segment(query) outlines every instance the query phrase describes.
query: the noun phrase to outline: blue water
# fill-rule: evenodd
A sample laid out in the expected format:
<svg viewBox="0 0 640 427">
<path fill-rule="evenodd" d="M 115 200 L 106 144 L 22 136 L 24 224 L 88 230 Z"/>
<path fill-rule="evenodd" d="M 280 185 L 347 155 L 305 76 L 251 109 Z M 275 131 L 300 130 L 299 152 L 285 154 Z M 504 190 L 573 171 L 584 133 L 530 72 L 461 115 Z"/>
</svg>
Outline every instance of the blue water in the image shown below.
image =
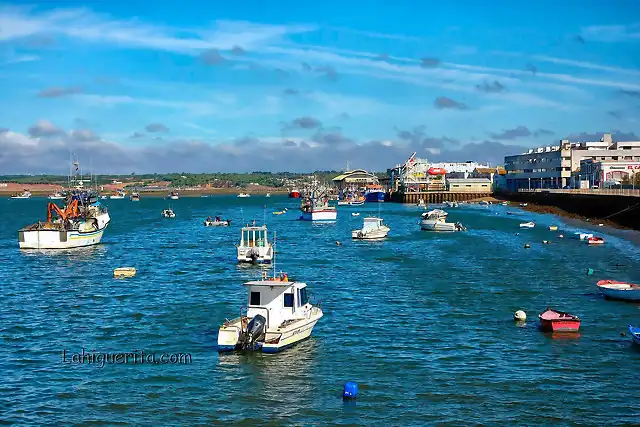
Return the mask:
<svg viewBox="0 0 640 427">
<path fill-rule="evenodd" d="M 602 299 L 594 284 L 604 278 L 640 282 L 640 249 L 629 241 L 601 229 L 607 242 L 603 247 L 590 247 L 569 237 L 577 229 L 554 217 L 520 212 L 519 216 L 507 216 L 505 206 L 451 208 L 450 219 L 467 225 L 469 232 L 444 235 L 419 231 L 419 209 L 390 203 L 340 208 L 337 223 L 318 225 L 297 221 L 296 202 L 283 197 L 239 199 L 223 196 L 167 201 L 145 197 L 137 204 L 122 199 L 107 202 L 113 220 L 101 245 L 87 249 L 53 253 L 21 252 L 17 246 L 17 229 L 45 216 L 46 200 L 0 200 L 0 277 L 4 278 L 0 300 L 0 420 L 22 424 L 75 423 L 146 425 L 213 424 L 379 425 L 574 424 L 592 425 L 637 424 L 640 417 L 638 406 L 640 353 L 622 333 L 629 323 L 640 324 L 639 305 Z M 237 266 L 234 257 L 242 221 L 265 219 L 278 238 L 278 268 L 307 283 L 314 300 L 321 302 L 325 314 L 309 340 L 281 354 L 219 355 L 216 351 L 217 327 L 227 318 L 236 317 L 247 300 L 241 282 L 259 277 L 259 268 Z M 190 353 L 192 361 L 184 364 L 63 364 L 63 356 L 84 350 L 102 352 Z M 549 305 L 583 318 L 579 337 L 550 336 L 537 331 L 536 315 Z M 360 227 L 364 215 L 379 213 L 393 230 L 385 242 L 351 242 L 350 230 Z M 360 393 L 355 404 L 341 401 L 342 385 L 349 380 L 358 382 Z M 232 218 L 232 227 L 203 227 L 202 221 L 208 214 Z M 139 271 L 134 279 L 112 279 L 113 268 L 132 265 Z M 523 328 L 511 321 L 514 310 L 526 310 L 529 319 Z M 172 204 L 178 218 L 163 219 L 159 212 Z M 519 230 L 518 223 L 532 219 L 539 224 L 534 230 Z M 271 213 L 286 207 L 291 211 L 278 217 Z M 560 225 L 559 233 L 546 230 L 549 224 Z M 595 270 L 594 276 L 586 276 L 587 267 Z"/>
</svg>

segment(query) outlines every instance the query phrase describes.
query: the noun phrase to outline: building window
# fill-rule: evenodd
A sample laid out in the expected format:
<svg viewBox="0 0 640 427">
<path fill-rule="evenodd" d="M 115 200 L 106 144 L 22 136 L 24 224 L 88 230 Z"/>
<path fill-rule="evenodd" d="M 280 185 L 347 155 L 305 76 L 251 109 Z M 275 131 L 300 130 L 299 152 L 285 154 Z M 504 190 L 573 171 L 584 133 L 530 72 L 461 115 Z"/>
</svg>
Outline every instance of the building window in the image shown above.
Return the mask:
<svg viewBox="0 0 640 427">
<path fill-rule="evenodd" d="M 252 291 L 250 294 L 250 301 L 249 305 L 259 306 L 260 304 L 260 292 L 258 292 Z"/>
<path fill-rule="evenodd" d="M 287 308 L 293 308 L 294 306 L 294 294 L 292 293 L 285 293 L 284 296 L 284 307 Z"/>
</svg>

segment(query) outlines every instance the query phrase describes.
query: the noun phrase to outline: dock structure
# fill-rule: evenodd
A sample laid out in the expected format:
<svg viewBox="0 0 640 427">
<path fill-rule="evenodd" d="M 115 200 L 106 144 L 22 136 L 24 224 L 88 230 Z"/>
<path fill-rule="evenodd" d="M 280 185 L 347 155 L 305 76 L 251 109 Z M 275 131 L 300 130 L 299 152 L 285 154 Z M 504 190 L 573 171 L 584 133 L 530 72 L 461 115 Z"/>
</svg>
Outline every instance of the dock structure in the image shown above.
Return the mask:
<svg viewBox="0 0 640 427">
<path fill-rule="evenodd" d="M 406 193 L 399 191 L 390 193 L 390 202 L 418 204 L 422 200 L 426 203 L 442 203 L 446 201 L 468 201 L 486 197 L 490 197 L 493 193 L 486 192 L 482 193 L 470 192 L 433 191 L 421 192 L 412 192 Z"/>
</svg>

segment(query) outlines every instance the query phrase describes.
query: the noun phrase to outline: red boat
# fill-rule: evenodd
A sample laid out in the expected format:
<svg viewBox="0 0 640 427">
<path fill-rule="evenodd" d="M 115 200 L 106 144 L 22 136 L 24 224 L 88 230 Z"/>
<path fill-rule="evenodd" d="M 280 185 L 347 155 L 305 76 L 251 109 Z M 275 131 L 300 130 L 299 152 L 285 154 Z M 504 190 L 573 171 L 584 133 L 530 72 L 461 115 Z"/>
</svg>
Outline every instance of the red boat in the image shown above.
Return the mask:
<svg viewBox="0 0 640 427">
<path fill-rule="evenodd" d="M 300 198 L 301 196 L 300 192 L 298 190 L 294 189 L 289 192 L 289 198 Z"/>
<path fill-rule="evenodd" d="M 539 314 L 540 326 L 541 330 L 553 332 L 577 332 L 579 329 L 581 321 L 579 317 L 569 314 L 569 313 L 557 311 L 547 307 L 545 311 Z"/>
<path fill-rule="evenodd" d="M 605 240 L 601 237 L 590 237 L 587 239 L 587 243 L 590 245 L 597 245 L 604 244 Z"/>
</svg>

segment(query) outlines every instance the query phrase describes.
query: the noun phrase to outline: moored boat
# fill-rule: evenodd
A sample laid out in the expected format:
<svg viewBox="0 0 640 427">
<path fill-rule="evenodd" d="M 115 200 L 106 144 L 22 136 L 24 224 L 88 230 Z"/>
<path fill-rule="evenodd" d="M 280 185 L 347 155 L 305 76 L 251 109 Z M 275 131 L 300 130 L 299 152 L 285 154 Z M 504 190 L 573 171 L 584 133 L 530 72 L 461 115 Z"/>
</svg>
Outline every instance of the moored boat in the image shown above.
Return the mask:
<svg viewBox="0 0 640 427">
<path fill-rule="evenodd" d="M 586 240 L 589 238 L 593 237 L 593 234 L 591 233 L 575 232 L 574 234 L 575 238 L 579 239 L 580 240 Z"/>
<path fill-rule="evenodd" d="M 533 228 L 535 227 L 535 223 L 533 222 L 525 222 L 527 223 L 522 223 L 519 225 L 521 229 L 522 228 Z"/>
<path fill-rule="evenodd" d="M 19 248 L 24 249 L 66 249 L 89 246 L 99 244 L 105 230 L 110 222 L 109 212 L 97 200 L 97 195 L 93 195 L 87 192 L 74 192 L 69 195 L 66 205 L 61 208 L 56 203 L 49 203 L 47 207 L 47 218 L 46 222 L 39 221 L 32 225 L 19 229 Z"/>
<path fill-rule="evenodd" d="M 539 314 L 540 326 L 541 330 L 551 332 L 577 332 L 579 329 L 581 321 L 579 317 L 568 313 L 547 308 L 546 310 Z"/>
<path fill-rule="evenodd" d="M 29 190 L 24 190 L 23 193 L 17 194 L 12 195 L 10 198 L 13 199 L 27 199 L 31 198 L 32 194 Z"/>
<path fill-rule="evenodd" d="M 130 201 L 140 201 L 140 194 L 136 192 L 133 192 L 130 196 Z"/>
<path fill-rule="evenodd" d="M 246 193 L 240 193 L 236 196 L 239 198 L 249 198 L 250 196 L 250 194 Z"/>
<path fill-rule="evenodd" d="M 281 211 L 275 211 L 274 210 L 273 215 L 282 215 L 288 212 L 287 208 L 285 208 Z"/>
<path fill-rule="evenodd" d="M 303 200 L 300 209 L 302 213 L 299 219 L 306 221 L 322 221 L 329 222 L 336 221 L 337 217 L 337 211 L 335 207 L 329 205 L 327 196 L 322 192 L 312 191 L 310 197 Z"/>
<path fill-rule="evenodd" d="M 220 326 L 218 336 L 218 351 L 222 352 L 231 351 L 260 351 L 266 353 L 275 353 L 285 349 L 310 337 L 314 327 L 323 315 L 321 308 L 310 303 L 307 294 L 307 287 L 306 283 L 289 280 L 286 274 L 281 274 L 273 277 L 244 283 L 248 295 L 246 312 L 239 317 L 231 320 L 227 320 Z"/>
<path fill-rule="evenodd" d="M 169 199 L 174 200 L 178 200 L 179 198 L 179 193 L 176 191 L 172 191 L 168 196 Z"/>
<path fill-rule="evenodd" d="M 604 238 L 595 236 L 594 236 L 586 239 L 588 245 L 601 245 L 605 243 Z"/>
<path fill-rule="evenodd" d="M 122 190 L 117 190 L 117 192 L 113 193 L 109 198 L 113 200 L 117 200 L 124 199 L 126 195 L 126 192 Z"/>
<path fill-rule="evenodd" d="M 631 336 L 633 343 L 640 345 L 640 328 L 629 325 L 628 328 L 629 328 L 629 332 Z"/>
<path fill-rule="evenodd" d="M 216 216 L 214 220 L 210 217 L 209 217 L 204 221 L 204 225 L 207 226 L 228 226 L 231 224 L 231 220 L 228 219 L 222 220 L 220 216 Z"/>
<path fill-rule="evenodd" d="M 352 230 L 352 238 L 360 240 L 374 240 L 386 238 L 390 230 L 390 228 L 383 223 L 383 219 L 375 217 L 367 217 L 363 219 L 363 227 L 359 230 Z"/>
<path fill-rule="evenodd" d="M 273 248 L 268 239 L 268 233 L 266 225 L 256 227 L 255 222 L 251 225 L 241 228 L 241 236 L 240 243 L 236 245 L 237 251 L 237 261 L 243 263 L 271 263 L 273 255 Z"/>
<path fill-rule="evenodd" d="M 439 209 L 434 209 L 421 215 L 422 219 L 420 223 L 421 229 L 427 231 L 447 232 L 464 231 L 465 227 L 460 223 L 450 223 L 446 222 L 447 212 Z"/>
<path fill-rule="evenodd" d="M 598 290 L 607 298 L 628 301 L 640 301 L 640 285 L 610 280 L 602 280 L 597 282 Z"/>
<path fill-rule="evenodd" d="M 367 190 L 365 192 L 364 196 L 367 202 L 385 202 L 385 193 L 381 186 L 376 184 L 377 185 L 371 185 L 367 186 Z"/>
<path fill-rule="evenodd" d="M 300 198 L 301 196 L 301 195 L 300 191 L 294 188 L 294 189 L 291 190 L 288 195 L 289 198 Z"/>
<path fill-rule="evenodd" d="M 65 195 L 59 192 L 54 192 L 56 193 L 50 194 L 47 198 L 50 200 L 63 200 L 65 199 Z"/>
<path fill-rule="evenodd" d="M 166 218 L 175 218 L 176 216 L 175 212 L 170 208 L 166 209 L 165 209 L 161 212 L 161 216 L 165 217 Z"/>
<path fill-rule="evenodd" d="M 445 201 L 444 203 L 445 207 L 451 208 L 455 208 L 459 207 L 459 205 L 457 201 Z M 422 203 L 422 198 L 421 201 Z"/>
</svg>

